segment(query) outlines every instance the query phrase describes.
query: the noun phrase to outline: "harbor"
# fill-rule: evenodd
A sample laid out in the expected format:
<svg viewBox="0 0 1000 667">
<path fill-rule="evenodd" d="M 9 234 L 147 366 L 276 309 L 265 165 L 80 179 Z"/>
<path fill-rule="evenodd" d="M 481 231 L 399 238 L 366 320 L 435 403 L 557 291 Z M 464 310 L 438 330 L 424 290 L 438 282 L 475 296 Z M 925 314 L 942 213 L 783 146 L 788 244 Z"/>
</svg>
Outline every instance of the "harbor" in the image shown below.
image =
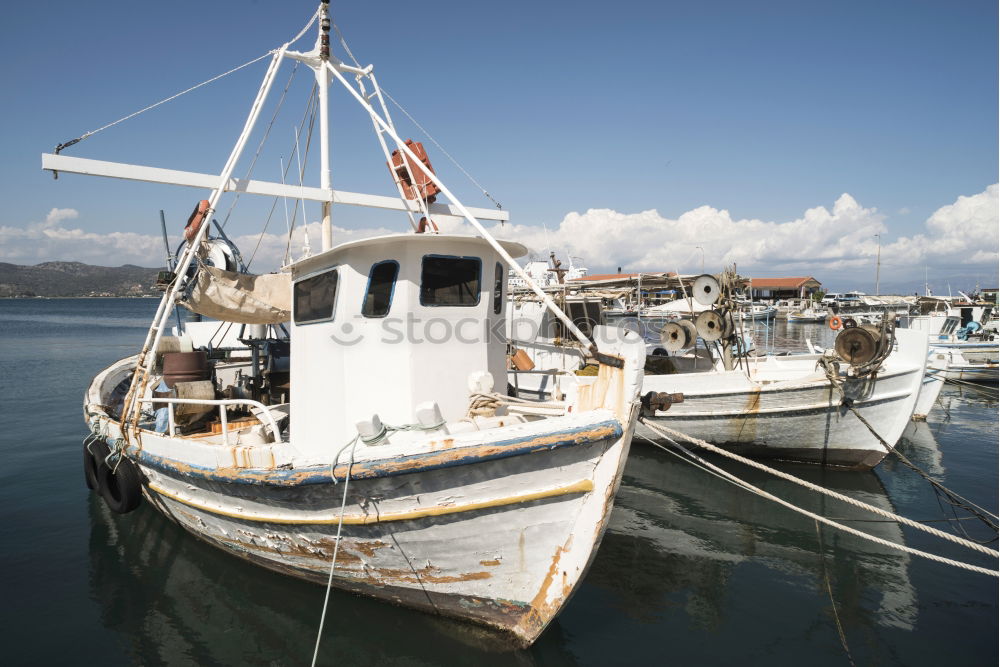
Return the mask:
<svg viewBox="0 0 1000 667">
<path fill-rule="evenodd" d="M 576 121 L 601 117 L 596 107 L 553 113 L 537 84 L 568 78 L 566 61 L 556 76 L 522 77 L 474 115 L 479 52 L 439 61 L 386 37 L 405 11 L 373 19 L 357 7 L 303 0 L 303 7 L 245 7 L 217 48 L 152 62 L 140 78 L 97 66 L 79 106 L 52 105 L 44 142 L 32 123 L 34 177 L 53 206 L 40 222 L 0 226 L 0 258 L 38 263 L 0 265 L 0 402 L 6 415 L 3 510 L 13 536 L 3 558 L 12 664 L 65 663 L 75 643 L 101 664 L 622 664 L 651 660 L 703 664 L 980 664 L 996 659 L 1000 567 L 1000 295 L 1000 191 L 993 152 L 958 182 L 871 191 L 861 161 L 826 173 L 773 165 L 800 194 L 747 188 L 725 158 L 711 171 L 684 153 L 685 195 L 677 199 L 671 153 L 640 158 L 651 122 L 623 123 L 625 109 L 600 132 L 564 132 Z M 918 18 L 926 26 L 969 18 L 925 7 Z M 63 202 L 84 207 L 106 232 L 71 227 L 81 212 Z M 514 139 L 502 124 L 531 108 Z M 92 20 L 73 7 L 82 44 Z M 561 173 L 543 160 L 568 139 L 572 149 L 557 149 Z M 929 133 L 915 126 L 897 134 L 913 142 Z M 758 136 L 731 116 L 725 130 Z M 794 131 L 771 117 L 774 140 Z M 548 22 L 553 43 L 574 46 Z M 610 165 L 625 155 L 632 175 Z M 813 15 L 781 20 L 815 26 Z M 827 204 L 807 205 L 818 187 Z M 651 29 L 632 16 L 634 34 Z"/>
<path fill-rule="evenodd" d="M 465 625 L 345 593 L 332 595 L 329 664 L 346 660 L 354 664 L 606 664 L 661 656 L 665 639 L 677 661 L 721 664 L 739 659 L 758 664 L 795 661 L 806 655 L 822 666 L 847 664 L 834 615 L 834 606 L 855 664 L 979 664 L 994 651 L 998 620 L 996 588 L 987 577 L 884 548 L 824 527 L 818 535 L 815 522 L 749 493 L 636 438 L 601 549 L 571 604 L 531 649 L 514 652 Z M 61 662 L 68 644 L 86 648 L 88 660 L 112 664 L 300 664 L 309 659 L 324 588 L 245 563 L 195 539 L 147 504 L 128 515 L 117 515 L 84 486 L 80 467 L 79 386 L 94 372 L 139 345 L 157 304 L 151 299 L 104 299 L 97 302 L 105 317 L 96 327 L 91 318 L 95 300 L 0 300 L 1 364 L 7 376 L 33 376 L 32 385 L 3 384 L 0 397 L 9 414 L 4 446 L 15 463 L 4 471 L 2 512 L 11 531 L 4 555 L 4 625 L 7 635 L 38 639 L 10 647 L 11 664 Z M 948 384 L 926 420 L 909 425 L 898 446 L 907 457 L 949 488 L 989 506 L 997 504 L 997 398 L 964 386 Z M 810 466 L 775 464 L 779 469 L 942 529 L 957 520 L 923 479 L 890 457 L 871 472 L 825 472 Z M 881 522 L 783 481 L 706 453 L 706 459 L 806 508 L 908 546 L 967 560 L 967 550 L 908 528 Z M 777 324 L 777 347 L 803 352 L 806 338 L 825 345 L 833 336 L 826 325 L 794 328 Z M 44 397 L 57 407 L 48 419 L 38 421 L 30 407 Z M 973 555 L 970 561 L 990 568 L 990 558 Z M 59 371 L 42 361 L 46 358 L 63 360 Z M 27 446 L 29 438 L 47 446 Z"/>
</svg>

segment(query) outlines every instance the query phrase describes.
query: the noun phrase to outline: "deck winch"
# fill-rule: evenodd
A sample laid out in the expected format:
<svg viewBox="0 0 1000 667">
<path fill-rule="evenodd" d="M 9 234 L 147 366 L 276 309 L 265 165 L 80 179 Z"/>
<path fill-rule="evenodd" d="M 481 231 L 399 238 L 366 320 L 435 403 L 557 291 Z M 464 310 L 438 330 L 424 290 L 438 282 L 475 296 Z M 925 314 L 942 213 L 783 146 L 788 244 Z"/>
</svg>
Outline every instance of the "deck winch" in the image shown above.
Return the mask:
<svg viewBox="0 0 1000 667">
<path fill-rule="evenodd" d="M 881 327 L 867 324 L 844 329 L 838 334 L 834 346 L 837 355 L 854 367 L 859 368 L 876 365 L 888 355 L 892 348 L 893 342 L 893 325 L 886 320 Z"/>
</svg>

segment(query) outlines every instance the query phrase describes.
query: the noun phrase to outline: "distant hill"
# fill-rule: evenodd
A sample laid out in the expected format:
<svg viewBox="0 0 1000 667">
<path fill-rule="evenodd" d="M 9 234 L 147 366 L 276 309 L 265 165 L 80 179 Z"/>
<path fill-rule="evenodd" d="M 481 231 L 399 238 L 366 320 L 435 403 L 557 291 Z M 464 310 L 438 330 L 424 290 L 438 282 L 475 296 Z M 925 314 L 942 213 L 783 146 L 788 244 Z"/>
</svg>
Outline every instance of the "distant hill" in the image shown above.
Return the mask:
<svg viewBox="0 0 1000 667">
<path fill-rule="evenodd" d="M 157 294 L 152 288 L 159 269 L 125 265 L 118 267 L 95 266 L 77 262 L 66 262 L 56 261 L 30 266 L 0 263 L 0 297 L 31 297 L 140 296 Z"/>
</svg>

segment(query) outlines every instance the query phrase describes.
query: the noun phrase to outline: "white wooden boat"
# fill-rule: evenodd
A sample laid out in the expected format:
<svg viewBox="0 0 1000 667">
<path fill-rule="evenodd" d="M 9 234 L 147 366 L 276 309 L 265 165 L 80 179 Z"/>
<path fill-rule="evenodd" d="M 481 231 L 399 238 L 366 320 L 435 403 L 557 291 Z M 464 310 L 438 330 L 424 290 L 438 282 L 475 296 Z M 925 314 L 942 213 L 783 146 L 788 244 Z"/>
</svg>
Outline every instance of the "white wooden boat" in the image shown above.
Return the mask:
<svg viewBox="0 0 1000 667">
<path fill-rule="evenodd" d="M 766 304 L 753 303 L 740 310 L 739 314 L 739 318 L 743 320 L 770 320 L 775 318 L 777 313 L 777 308 L 773 306 Z"/>
<path fill-rule="evenodd" d="M 833 387 L 824 371 L 817 366 L 820 355 L 790 355 L 751 360 L 740 370 L 645 376 L 643 392 L 683 393 L 684 401 L 654 415 L 656 419 L 685 434 L 749 456 L 780 459 L 862 469 L 876 466 L 889 452 L 847 406 L 839 391 Z M 853 379 L 843 376 L 844 391 L 853 406 L 885 441 L 894 446 L 912 416 L 924 375 L 927 345 L 925 336 L 901 329 L 897 334 L 897 349 L 886 359 L 876 377 Z M 637 432 L 653 437 L 641 424 Z"/>
<path fill-rule="evenodd" d="M 827 310 L 823 308 L 818 308 L 812 307 L 797 311 L 790 311 L 787 315 L 788 322 L 813 323 L 820 323 L 825 322 L 829 314 Z"/>
<path fill-rule="evenodd" d="M 931 344 L 930 353 L 932 358 L 947 361 L 944 369 L 937 372 L 946 380 L 953 380 L 970 382 L 997 383 L 1000 376 L 998 370 L 999 366 L 997 360 L 998 348 L 995 343 L 983 345 L 977 344 L 962 345 L 958 344 L 944 345 Z"/>
<path fill-rule="evenodd" d="M 921 386 L 912 417 L 916 421 L 925 421 L 936 402 L 946 381 L 946 374 L 949 363 L 947 356 L 931 352 L 929 356 Z"/>
<path fill-rule="evenodd" d="M 934 374 L 945 380 L 950 380 L 993 383 L 998 382 L 998 368 L 1000 364 L 1000 343 L 994 335 L 985 331 L 977 321 L 973 320 L 965 327 L 960 326 L 961 321 L 958 316 L 942 315 L 927 315 L 902 318 L 902 323 L 908 328 L 925 333 L 929 338 L 930 344 L 929 353 L 931 362 L 935 362 Z"/>
<path fill-rule="evenodd" d="M 895 444 L 913 414 L 924 379 L 928 342 L 924 333 L 898 329 L 893 347 L 877 372 L 862 378 L 852 377 L 848 362 L 843 362 L 837 376 L 848 401 L 831 382 L 820 362 L 822 357 L 836 358 L 831 353 L 743 358 L 732 370 L 725 370 L 722 359 L 692 355 L 701 345 L 690 347 L 685 354 L 649 355 L 642 390 L 644 394 L 682 395 L 684 400 L 647 414 L 682 433 L 756 458 L 774 458 L 848 468 L 872 468 L 889 452 L 845 404 L 849 402 L 890 446 Z M 567 392 L 587 354 L 576 346 L 560 339 L 528 338 L 529 333 L 547 330 L 544 323 L 533 324 L 532 317 L 549 318 L 539 305 L 523 305 L 508 332 L 513 342 L 535 360 L 530 372 L 510 371 L 509 381 L 521 395 L 541 398 Z M 660 438 L 640 423 L 636 432 L 653 439 Z M 932 386 L 925 395 L 932 404 L 931 393 L 941 386 Z"/>
<path fill-rule="evenodd" d="M 276 50 L 246 125 L 222 173 L 213 177 L 48 155 L 42 165 L 55 170 L 188 184 L 210 182 L 212 194 L 198 206 L 186 230 L 188 241 L 141 351 L 99 373 L 85 393 L 84 410 L 92 432 L 83 449 L 87 479 L 115 512 L 131 512 L 143 495 L 154 507 L 204 541 L 265 568 L 503 631 L 521 646 L 531 644 L 566 603 L 585 574 L 605 531 L 638 412 L 645 345 L 634 334 L 597 328 L 599 371 L 562 400 L 525 405 L 503 392 L 507 353 L 505 339 L 483 335 L 505 319 L 507 266 L 520 276 L 573 337 L 590 342 L 514 261 L 524 246 L 491 238 L 477 218 L 506 219 L 506 212 L 468 209 L 455 199 L 414 147 L 396 135 L 370 67 L 350 67 L 329 54 L 327 2 L 317 10 L 319 30 L 314 50 L 299 53 L 286 44 Z M 330 186 L 327 123 L 321 115 L 320 188 L 234 179 L 233 171 L 281 63 L 290 58 L 315 70 L 322 110 L 330 81 L 339 82 L 371 117 L 401 198 L 335 192 Z M 281 274 L 257 278 L 205 267 L 209 220 L 224 193 L 231 191 L 317 199 L 324 209 L 323 251 L 287 265 Z M 398 234 L 332 245 L 330 203 L 358 203 L 429 216 L 441 213 L 462 215 L 478 235 Z M 213 356 L 198 344 L 198 327 L 165 335 L 178 300 L 197 311 L 260 328 Z M 194 361 L 193 379 L 167 371 L 183 360 Z M 289 320 L 290 338 L 270 336 L 264 328 Z M 427 193 L 432 185 L 452 203 L 436 205 Z M 414 335 L 401 327 L 422 320 L 433 324 Z M 215 299 L 224 288 L 234 290 L 228 299 Z M 269 295 L 256 288 L 269 277 Z"/>
</svg>

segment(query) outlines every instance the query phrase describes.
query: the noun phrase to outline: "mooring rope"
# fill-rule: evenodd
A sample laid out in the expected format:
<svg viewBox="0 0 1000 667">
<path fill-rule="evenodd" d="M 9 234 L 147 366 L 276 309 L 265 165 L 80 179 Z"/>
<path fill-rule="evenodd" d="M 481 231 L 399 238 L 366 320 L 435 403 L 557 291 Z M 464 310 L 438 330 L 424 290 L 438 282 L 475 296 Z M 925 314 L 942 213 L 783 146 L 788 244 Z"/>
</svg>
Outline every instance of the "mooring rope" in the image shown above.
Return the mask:
<svg viewBox="0 0 1000 667">
<path fill-rule="evenodd" d="M 888 517 L 902 523 L 996 558 L 1000 558 L 1000 552 L 916 522 L 849 497 L 813 484 L 720 448 L 672 429 L 651 423 L 648 418 L 640 418 L 642 423 L 684 451 L 688 456 L 721 475 L 732 479 L 749 491 L 771 500 L 822 523 L 884 546 L 946 564 L 991 576 L 1000 577 L 1000 571 L 991 570 L 935 555 L 889 541 L 841 524 L 794 505 L 760 489 L 697 456 L 676 442 L 673 438 L 679 438 L 693 443 L 710 451 L 787 480 L 879 515 Z M 661 444 L 653 442 L 657 447 L 664 448 Z"/>
<path fill-rule="evenodd" d="M 312 662 L 312 667 L 316 666 L 329 599 L 340 543 L 351 470 L 353 466 L 356 446 L 361 436 L 356 437 L 338 452 L 331 465 L 331 474 L 334 484 L 338 483 L 336 477 L 332 474 L 341 453 L 350 446 L 351 450 L 350 458 L 345 479 L 342 501 L 338 522 L 334 548 L 323 605 Z"/>
<path fill-rule="evenodd" d="M 845 393 L 834 362 L 824 356 L 820 358 L 818 363 L 822 366 L 829 381 L 839 392 L 842 398 L 842 405 L 850 410 L 888 452 L 894 455 L 905 465 L 924 479 L 945 496 L 948 502 L 964 509 L 977 517 L 992 530 L 996 531 L 998 527 L 992 519 L 1000 518 L 969 500 L 952 491 L 936 480 L 912 462 L 896 448 L 889 444 L 859 412 Z"/>
<path fill-rule="evenodd" d="M 997 388 L 966 380 L 947 378 L 943 378 L 943 382 L 973 389 L 984 392 L 992 397 L 1000 392 Z"/>
</svg>

